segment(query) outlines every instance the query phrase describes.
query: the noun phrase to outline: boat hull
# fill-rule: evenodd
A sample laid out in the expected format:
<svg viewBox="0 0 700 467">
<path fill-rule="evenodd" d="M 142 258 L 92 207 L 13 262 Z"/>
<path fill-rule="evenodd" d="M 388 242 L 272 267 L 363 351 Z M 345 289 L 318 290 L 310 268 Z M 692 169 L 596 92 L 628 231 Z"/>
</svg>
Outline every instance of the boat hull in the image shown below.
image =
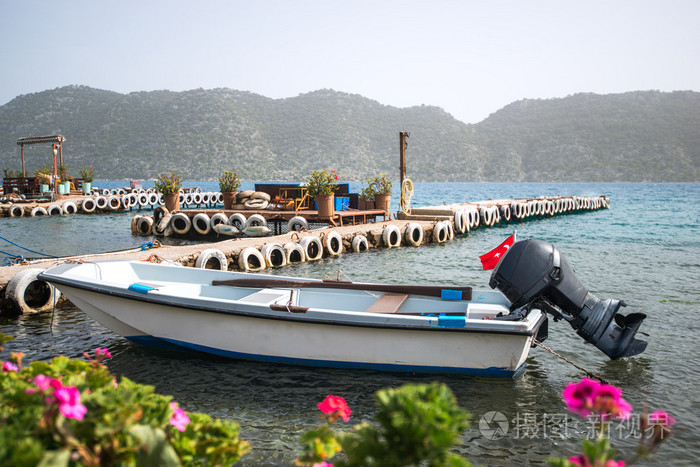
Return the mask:
<svg viewBox="0 0 700 467">
<path fill-rule="evenodd" d="M 115 332 L 137 343 L 161 347 L 178 347 L 228 357 L 299 365 L 409 372 L 453 373 L 511 377 L 522 367 L 538 328 L 545 318 L 538 310 L 528 320 L 512 330 L 506 324 L 481 320 L 473 329 L 445 326 L 420 327 L 410 324 L 404 325 L 397 317 L 377 315 L 366 321 L 354 321 L 347 319 L 311 319 L 315 313 L 272 312 L 268 307 L 257 313 L 254 307 L 222 300 L 204 305 L 194 300 L 182 300 L 163 294 L 143 295 L 115 288 L 58 281 L 54 278 L 54 282 L 66 297 L 93 319 Z M 44 280 L 52 281 L 50 276 L 45 274 Z"/>
</svg>

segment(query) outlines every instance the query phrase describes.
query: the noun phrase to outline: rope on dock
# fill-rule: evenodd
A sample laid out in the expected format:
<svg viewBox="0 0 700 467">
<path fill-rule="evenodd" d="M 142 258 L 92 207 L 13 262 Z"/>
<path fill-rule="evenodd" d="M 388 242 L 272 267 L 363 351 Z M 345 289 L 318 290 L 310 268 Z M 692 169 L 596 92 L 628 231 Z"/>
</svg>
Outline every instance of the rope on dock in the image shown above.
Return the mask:
<svg viewBox="0 0 700 467">
<path fill-rule="evenodd" d="M 536 339 L 533 339 L 534 344 L 553 354 L 554 355 L 572 365 L 578 369 L 586 373 L 589 377 L 594 378 L 598 380 L 604 384 L 609 384 L 605 379 L 574 363 L 565 357 L 559 354 L 555 351 L 542 343 Z"/>
</svg>

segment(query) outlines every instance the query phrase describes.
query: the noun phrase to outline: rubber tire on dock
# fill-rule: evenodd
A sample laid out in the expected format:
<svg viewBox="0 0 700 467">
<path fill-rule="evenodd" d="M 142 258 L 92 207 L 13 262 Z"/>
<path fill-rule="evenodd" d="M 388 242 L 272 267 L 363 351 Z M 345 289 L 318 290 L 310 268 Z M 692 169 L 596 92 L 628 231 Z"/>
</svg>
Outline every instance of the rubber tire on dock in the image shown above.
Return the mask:
<svg viewBox="0 0 700 467">
<path fill-rule="evenodd" d="M 45 208 L 41 206 L 35 206 L 31 211 L 30 216 L 32 217 L 43 216 L 47 216 L 48 214 Z"/>
<path fill-rule="evenodd" d="M 78 209 L 75 203 L 71 201 L 67 201 L 63 203 L 62 202 L 61 208 L 63 213 L 67 215 L 74 214 L 76 213 Z"/>
<path fill-rule="evenodd" d="M 229 225 L 229 219 L 225 214 L 221 213 L 216 213 L 212 215 L 210 220 L 210 224 L 212 228 L 216 225 L 220 224 Z"/>
<path fill-rule="evenodd" d="M 466 215 L 464 210 L 459 210 L 454 213 L 454 228 L 457 234 L 463 234 L 468 231 L 469 226 L 468 224 L 468 220 L 466 219 Z"/>
<path fill-rule="evenodd" d="M 318 237 L 314 235 L 310 235 L 305 237 L 300 240 L 299 244 L 304 250 L 305 256 L 306 254 L 307 261 L 315 261 L 320 260 L 323 256 L 323 245 L 321 241 Z"/>
<path fill-rule="evenodd" d="M 211 231 L 211 223 L 210 219 L 208 215 L 204 213 L 197 213 L 192 220 L 192 227 L 201 235 L 208 235 Z"/>
<path fill-rule="evenodd" d="M 353 237 L 352 242 L 352 248 L 354 252 L 358 253 L 367 252 L 369 249 L 369 244 L 367 239 L 364 235 L 358 234 Z"/>
<path fill-rule="evenodd" d="M 234 213 L 229 217 L 228 222 L 230 226 L 236 227 L 240 231 L 244 230 L 247 225 L 247 219 L 243 214 L 239 213 Z"/>
<path fill-rule="evenodd" d="M 247 272 L 263 270 L 267 266 L 264 258 L 260 251 L 253 247 L 247 247 L 241 251 L 238 257 L 238 264 L 240 269 Z"/>
<path fill-rule="evenodd" d="M 441 221 L 434 224 L 432 236 L 436 243 L 443 243 L 447 241 L 449 237 L 449 233 L 447 229 L 447 225 L 442 221 Z"/>
<path fill-rule="evenodd" d="M 385 246 L 389 248 L 397 247 L 401 245 L 401 235 L 399 230 L 397 226 L 392 224 L 385 227 L 382 233 L 382 241 Z"/>
<path fill-rule="evenodd" d="M 82 202 L 80 206 L 81 210 L 85 213 L 89 214 L 94 212 L 96 208 L 97 207 L 96 202 L 93 198 L 87 198 L 82 201 Z"/>
<path fill-rule="evenodd" d="M 337 256 L 341 254 L 343 249 L 343 245 L 342 238 L 336 231 L 327 232 L 323 239 L 324 246 L 326 251 L 328 252 L 329 256 Z"/>
<path fill-rule="evenodd" d="M 262 199 L 256 199 L 250 198 L 243 203 L 246 209 L 251 210 L 263 210 L 267 208 L 269 204 L 269 202 Z"/>
<path fill-rule="evenodd" d="M 306 261 L 306 256 L 303 248 L 297 243 L 291 242 L 287 242 L 283 247 L 287 264 L 296 264 L 301 263 Z"/>
<path fill-rule="evenodd" d="M 417 247 L 422 245 L 424 238 L 424 233 L 423 229 L 420 224 L 413 222 L 407 225 L 404 235 L 405 243 L 410 246 Z"/>
<path fill-rule="evenodd" d="M 267 220 L 262 215 L 258 214 L 252 214 L 247 220 L 245 226 L 245 228 L 255 226 L 267 226 Z"/>
<path fill-rule="evenodd" d="M 277 243 L 267 243 L 261 248 L 261 253 L 265 261 L 267 267 L 281 267 L 287 264 L 286 258 L 286 254 L 283 247 Z"/>
<path fill-rule="evenodd" d="M 288 232 L 297 231 L 308 230 L 308 221 L 303 217 L 299 216 L 295 216 L 288 221 Z"/>
<path fill-rule="evenodd" d="M 18 205 L 13 205 L 9 208 L 8 213 L 10 217 L 22 217 L 24 214 L 24 210 L 22 206 Z"/>
<path fill-rule="evenodd" d="M 114 195 L 107 198 L 107 208 L 112 211 L 120 209 L 121 205 L 121 199 L 116 195 Z"/>
<path fill-rule="evenodd" d="M 169 210 L 165 207 L 163 206 L 159 206 L 155 208 L 153 213 L 154 223 L 157 224 L 159 223 L 161 219 L 169 214 Z"/>
<path fill-rule="evenodd" d="M 195 268 L 221 270 L 226 271 L 228 268 L 228 261 L 224 253 L 217 249 L 212 248 L 202 251 L 195 261 Z"/>
<path fill-rule="evenodd" d="M 153 218 L 149 216 L 144 216 L 139 218 L 137 222 L 137 232 L 141 235 L 151 235 L 153 230 Z"/>
<path fill-rule="evenodd" d="M 192 223 L 190 219 L 186 214 L 180 212 L 173 215 L 170 222 L 170 226 L 174 232 L 180 235 L 185 235 L 189 233 L 192 227 Z"/>
<path fill-rule="evenodd" d="M 61 292 L 51 285 L 46 282 L 37 279 L 37 275 L 45 270 L 37 268 L 31 268 L 20 271 L 11 278 L 6 287 L 5 297 L 18 308 L 21 313 L 28 313 L 38 311 L 43 311 L 51 309 L 61 296 Z"/>
</svg>

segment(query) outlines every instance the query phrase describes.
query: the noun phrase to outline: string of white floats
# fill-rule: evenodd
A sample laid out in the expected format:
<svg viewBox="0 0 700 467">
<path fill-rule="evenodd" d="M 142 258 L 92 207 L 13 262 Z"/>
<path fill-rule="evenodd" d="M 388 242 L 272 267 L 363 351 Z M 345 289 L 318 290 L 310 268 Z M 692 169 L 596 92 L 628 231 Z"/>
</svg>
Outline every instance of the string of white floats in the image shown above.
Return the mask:
<svg viewBox="0 0 700 467">
<path fill-rule="evenodd" d="M 609 208 L 609 201 L 604 197 L 589 198 L 576 196 L 568 198 L 542 199 L 515 201 L 509 204 L 495 204 L 490 206 L 472 207 L 455 210 L 454 218 L 437 221 L 426 229 L 418 222 L 410 222 L 402 228 L 394 224 L 387 224 L 376 242 L 379 247 L 394 248 L 402 245 L 416 247 L 428 242 L 443 243 L 453 239 L 456 234 L 464 235 L 474 228 L 525 219 L 536 216 L 549 216 L 586 210 Z M 230 267 L 252 272 L 308 261 L 316 261 L 324 257 L 332 257 L 340 255 L 345 247 L 349 251 L 360 253 L 369 251 L 370 243 L 366 236 L 359 234 L 343 239 L 336 231 L 322 232 L 319 237 L 313 233 L 300 238 L 298 242 L 278 243 L 267 243 L 260 249 L 253 247 L 244 248 L 237 254 L 230 254 L 231 264 L 228 257 L 218 249 L 207 249 L 198 256 L 195 262 L 195 267 L 226 270 Z M 301 217 L 295 217 L 288 222 L 289 231 L 298 230 L 296 222 L 305 225 L 306 220 Z"/>
</svg>

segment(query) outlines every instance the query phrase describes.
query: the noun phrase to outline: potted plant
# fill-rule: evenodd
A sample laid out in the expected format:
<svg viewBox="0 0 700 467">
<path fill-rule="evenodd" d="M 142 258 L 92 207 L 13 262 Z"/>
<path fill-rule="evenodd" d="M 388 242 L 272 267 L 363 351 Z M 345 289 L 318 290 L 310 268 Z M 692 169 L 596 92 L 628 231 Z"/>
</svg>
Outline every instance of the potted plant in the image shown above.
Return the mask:
<svg viewBox="0 0 700 467">
<path fill-rule="evenodd" d="M 369 210 L 374 209 L 374 198 L 375 194 L 373 185 L 370 184 L 362 188 L 358 198 L 358 210 Z"/>
<path fill-rule="evenodd" d="M 80 167 L 79 170 L 80 175 L 83 181 L 82 184 L 82 194 L 89 194 L 91 191 L 91 185 L 94 178 L 94 169 L 89 162 L 87 167 Z"/>
<path fill-rule="evenodd" d="M 163 195 L 166 209 L 170 212 L 179 210 L 179 192 L 182 185 L 182 177 L 178 174 L 171 170 L 166 173 L 157 175 L 157 179 L 154 184 L 154 188 Z"/>
<path fill-rule="evenodd" d="M 52 168 L 46 163 L 34 171 L 34 175 L 40 183 L 40 192 L 43 193 L 48 192 L 53 172 Z"/>
<path fill-rule="evenodd" d="M 224 171 L 222 175 L 218 180 L 219 182 L 220 192 L 222 193 L 224 201 L 224 209 L 231 210 L 241 183 L 236 172 Z"/>
<path fill-rule="evenodd" d="M 57 192 L 60 194 L 70 194 L 71 187 L 70 176 L 68 173 L 66 166 L 60 165 L 58 168 L 58 175 L 59 179 L 57 181 Z"/>
<path fill-rule="evenodd" d="M 318 214 L 319 218 L 331 218 L 334 214 L 334 193 L 337 188 L 338 176 L 333 169 L 329 174 L 325 169 L 320 171 L 312 171 L 311 175 L 306 184 L 308 195 L 316 199 Z"/>
<path fill-rule="evenodd" d="M 390 207 L 390 201 L 392 190 L 392 181 L 383 173 L 378 176 L 368 180 L 374 191 L 375 209 L 381 209 L 388 214 Z"/>
</svg>

